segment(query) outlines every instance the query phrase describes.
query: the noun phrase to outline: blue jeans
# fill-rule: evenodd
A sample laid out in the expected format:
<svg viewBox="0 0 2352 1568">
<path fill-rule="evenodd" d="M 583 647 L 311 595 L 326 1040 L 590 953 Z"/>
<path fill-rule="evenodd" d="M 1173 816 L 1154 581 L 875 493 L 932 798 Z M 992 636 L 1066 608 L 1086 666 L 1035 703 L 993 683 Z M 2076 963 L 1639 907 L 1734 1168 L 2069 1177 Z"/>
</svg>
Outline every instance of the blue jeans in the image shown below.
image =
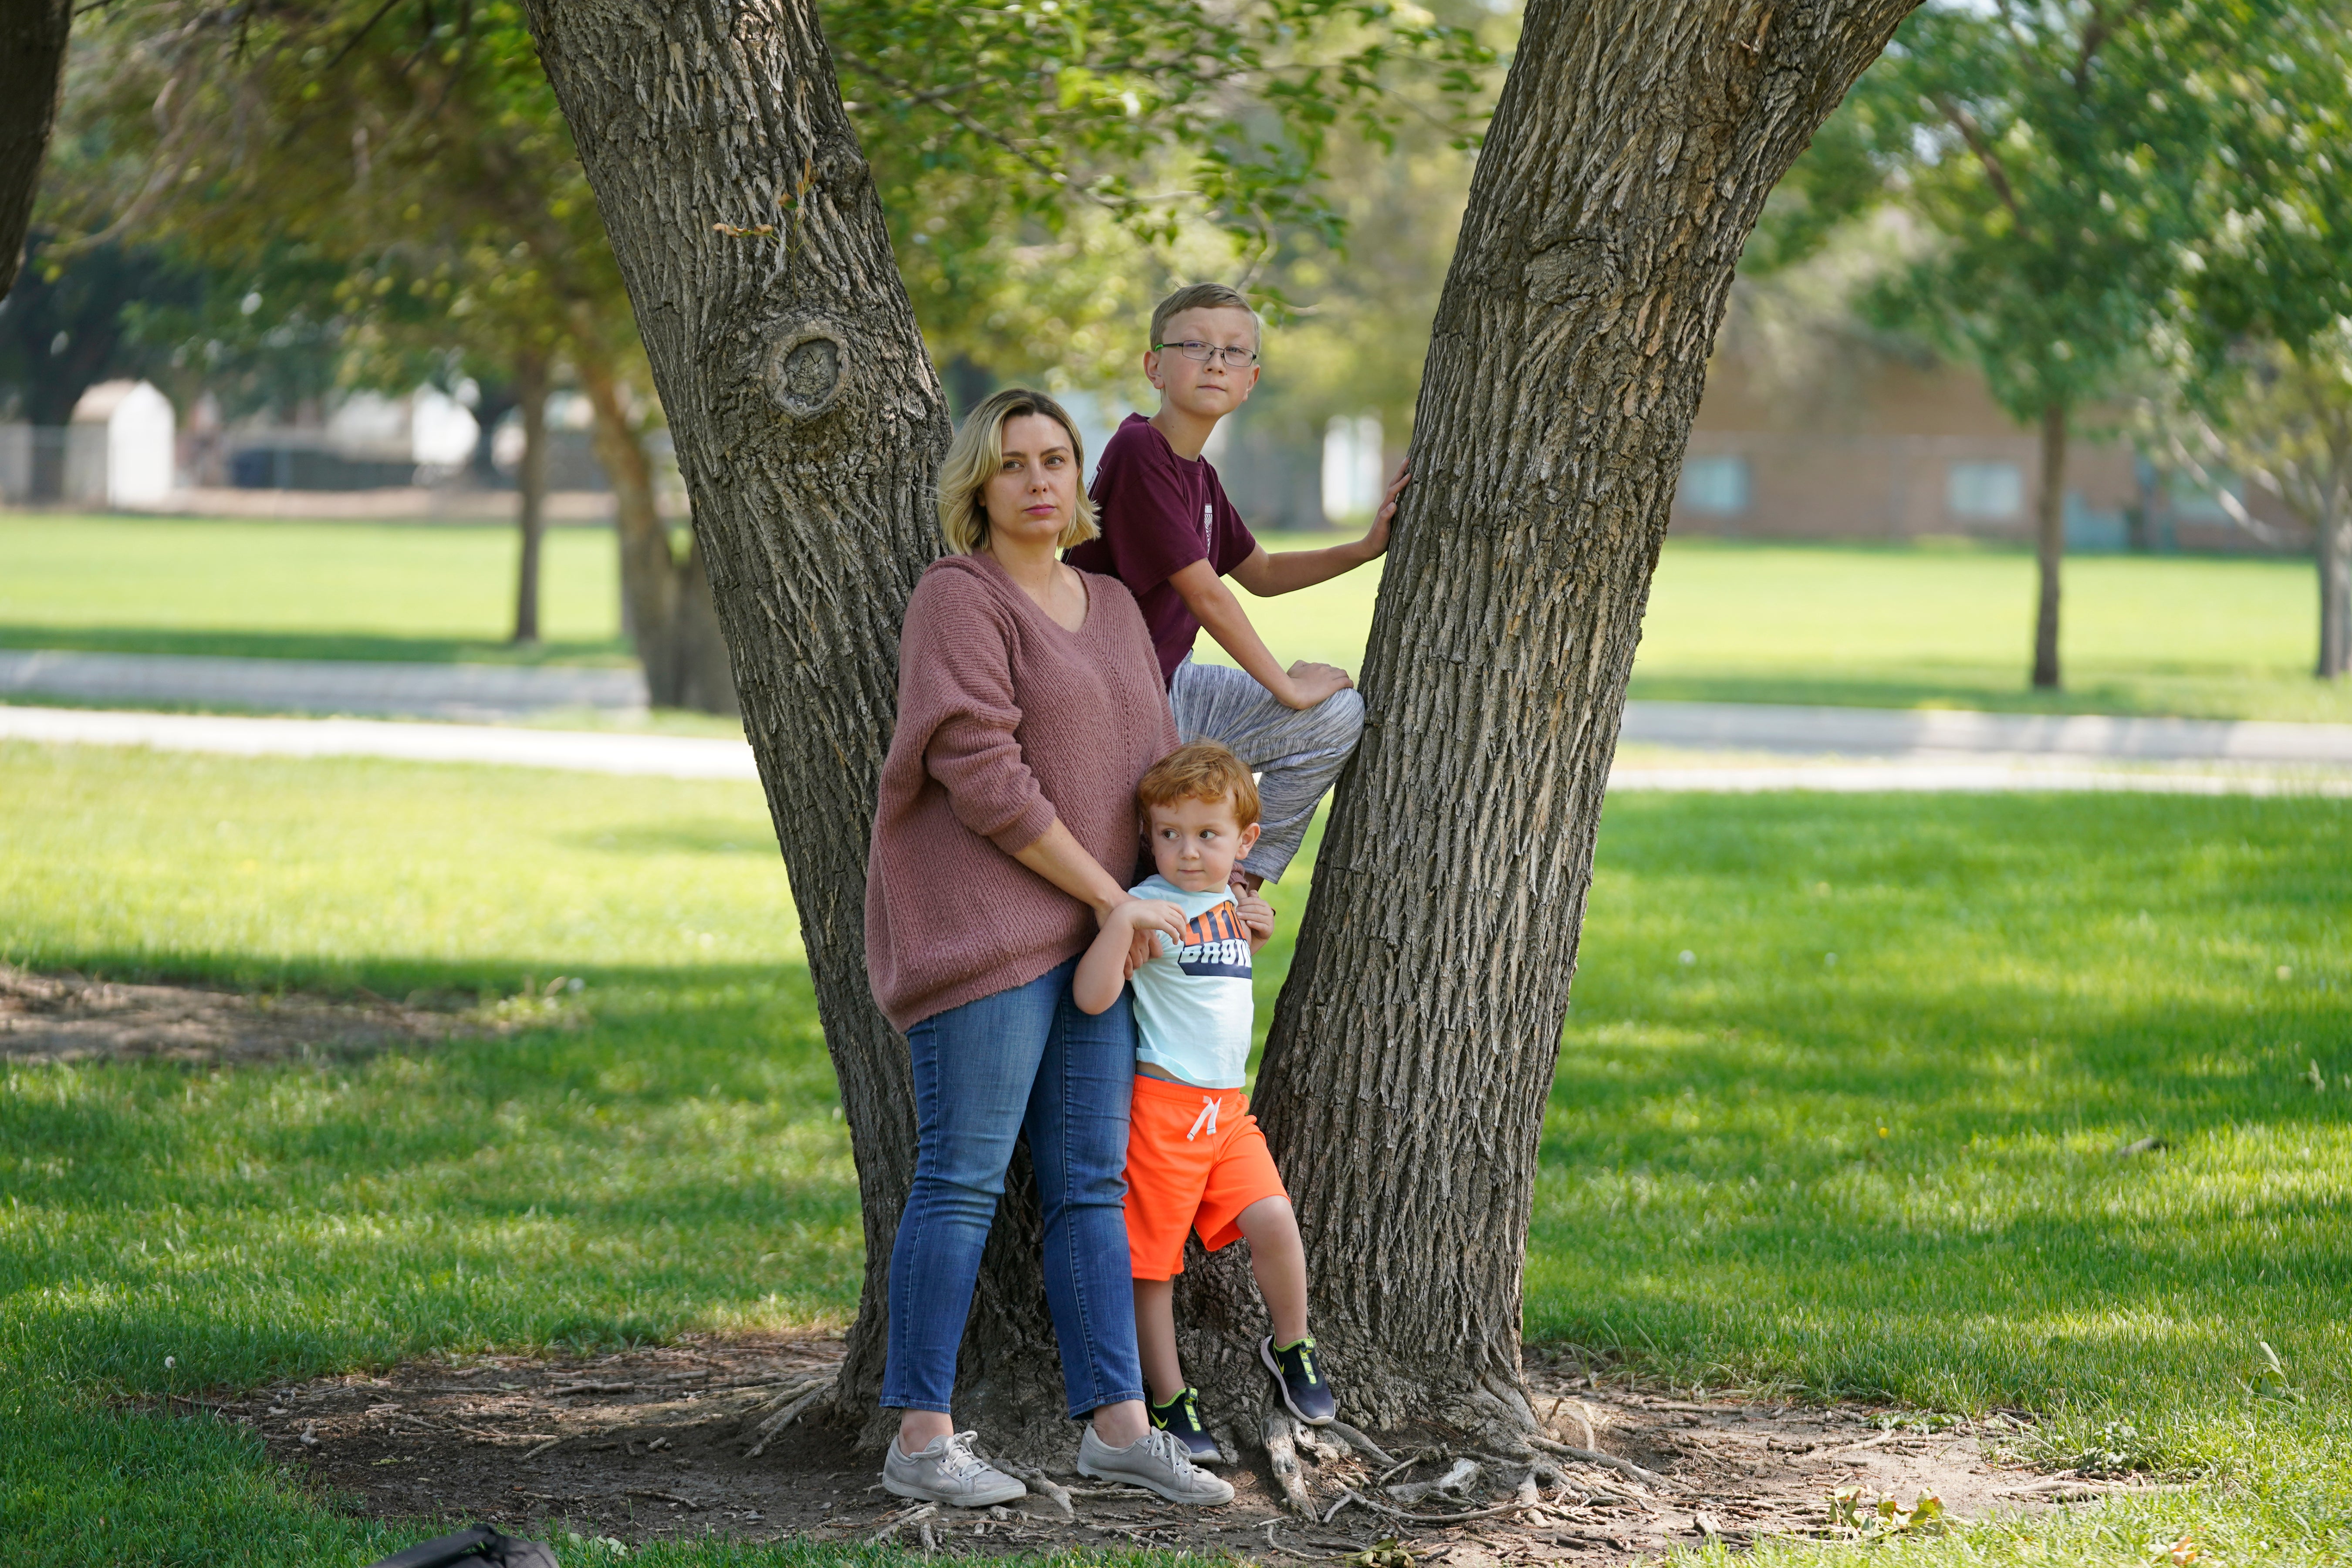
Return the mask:
<svg viewBox="0 0 2352 1568">
<path fill-rule="evenodd" d="M 1018 1133 L 1027 1135 L 1042 1202 L 1045 1289 L 1058 1341 L 1070 1415 L 1143 1396 L 1122 1202 L 1136 1035 L 1127 997 L 1099 1016 L 1084 1014 L 1071 998 L 1075 958 L 1034 981 L 934 1015 L 908 1031 L 919 1131 L 916 1173 L 891 1254 L 887 1359 L 880 1403 L 885 1407 L 949 1413 L 957 1357 L 981 1261 Z"/>
</svg>

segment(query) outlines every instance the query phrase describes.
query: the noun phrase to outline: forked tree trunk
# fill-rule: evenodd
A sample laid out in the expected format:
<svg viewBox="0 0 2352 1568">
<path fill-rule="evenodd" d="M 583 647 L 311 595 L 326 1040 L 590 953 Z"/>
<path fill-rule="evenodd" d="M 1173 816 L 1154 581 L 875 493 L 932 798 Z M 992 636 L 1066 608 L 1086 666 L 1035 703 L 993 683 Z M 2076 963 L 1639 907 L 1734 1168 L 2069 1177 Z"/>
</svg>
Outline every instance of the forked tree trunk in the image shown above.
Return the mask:
<svg viewBox="0 0 2352 1568">
<path fill-rule="evenodd" d="M 2040 423 L 2041 459 L 2036 516 L 2037 593 L 2033 658 L 2031 682 L 2036 689 L 2056 689 L 2062 683 L 2059 647 L 2062 577 L 2064 541 L 2064 493 L 2068 418 L 2064 405 L 2053 402 L 2045 405 Z"/>
<path fill-rule="evenodd" d="M 74 5 L 71 0 L 15 0 L 0 16 L 0 299 L 10 291 L 21 261 L 39 177 L 58 105 Z"/>
<path fill-rule="evenodd" d="M 1255 1105 L 1298 1207 L 1312 1264 L 1314 1325 L 1346 1415 L 1377 1427 L 1420 1416 L 1507 1441 L 1534 1426 L 1520 1383 L 1521 1275 L 1543 1113 L 1554 1076 L 1604 790 L 1652 574 L 1735 265 L 1767 195 L 1914 0 L 1541 3 L 1528 5 L 1521 40 L 1480 160 L 1438 313 L 1413 427 L 1412 470 L 1364 658 L 1367 729 L 1330 816 L 1296 958 L 1272 1026 Z M 1194 1366 L 1235 1393 L 1252 1387 L 1253 1323 L 1192 1338 Z M 1196 1323 L 1234 1299 L 1235 1259 L 1186 1296 Z"/>
<path fill-rule="evenodd" d="M 719 626 L 700 534 L 693 535 L 683 559 L 674 548 L 668 525 L 659 513 L 651 465 L 641 435 L 627 412 L 613 367 L 590 347 L 585 332 L 575 337 L 576 364 L 592 409 L 593 440 L 614 491 L 622 593 L 629 633 L 643 668 L 652 705 L 732 715 L 740 709 L 726 640 Z"/>
<path fill-rule="evenodd" d="M 1915 0 L 1536 0 L 1479 171 L 1437 325 L 1414 445 L 1418 476 L 1381 600 L 1365 675 L 1375 720 L 1336 816 L 1262 1092 L 1310 1228 L 1324 1339 L 1346 1359 L 1351 1408 L 1375 1420 L 1437 1411 L 1469 1425 L 1527 1419 L 1517 1380 L 1519 1283 L 1538 1121 L 1559 1035 L 1600 802 L 1648 581 L 1734 263 L 1768 191 Z M 948 424 L 807 0 L 742 0 L 726 11 L 646 0 L 529 0 L 533 30 L 602 206 L 672 425 L 801 919 L 860 1173 L 867 1248 L 866 1291 L 837 1397 L 855 1415 L 878 1387 L 883 1274 L 915 1147 L 904 1050 L 870 1005 L 861 948 L 864 846 L 894 706 L 894 642 L 904 599 L 936 546 L 929 486 Z M 993 1237 L 959 1373 L 959 1413 L 1002 1447 L 1069 1447 L 1037 1280 L 1034 1213 L 1019 1173 Z M 1246 1286 L 1196 1307 L 1241 1324 Z M 1213 1347 L 1242 1390 L 1241 1331 Z"/>
<path fill-rule="evenodd" d="M 533 348 L 517 356 L 516 390 L 523 445 L 517 473 L 517 499 L 520 543 L 513 643 L 526 646 L 539 643 L 542 547 L 548 484 L 547 412 L 549 369 L 546 355 Z"/>
</svg>

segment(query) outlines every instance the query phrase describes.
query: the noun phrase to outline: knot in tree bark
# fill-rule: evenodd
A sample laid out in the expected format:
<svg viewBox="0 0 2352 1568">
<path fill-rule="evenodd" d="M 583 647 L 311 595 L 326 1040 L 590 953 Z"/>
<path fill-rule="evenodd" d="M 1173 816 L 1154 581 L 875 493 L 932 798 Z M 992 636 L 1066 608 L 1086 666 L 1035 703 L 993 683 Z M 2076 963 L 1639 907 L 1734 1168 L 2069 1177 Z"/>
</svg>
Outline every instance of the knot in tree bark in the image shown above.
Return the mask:
<svg viewBox="0 0 2352 1568">
<path fill-rule="evenodd" d="M 804 318 L 785 324 L 773 337 L 766 359 L 763 380 L 771 403 L 793 422 L 802 425 L 822 417 L 840 404 L 850 378 L 845 330 L 825 319 Z"/>
</svg>

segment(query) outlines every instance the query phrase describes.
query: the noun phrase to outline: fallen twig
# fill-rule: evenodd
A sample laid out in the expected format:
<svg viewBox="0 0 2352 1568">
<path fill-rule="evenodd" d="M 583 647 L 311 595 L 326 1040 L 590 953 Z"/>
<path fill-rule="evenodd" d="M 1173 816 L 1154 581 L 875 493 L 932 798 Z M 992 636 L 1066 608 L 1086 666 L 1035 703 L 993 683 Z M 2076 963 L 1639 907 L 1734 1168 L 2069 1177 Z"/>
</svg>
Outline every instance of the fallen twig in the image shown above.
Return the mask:
<svg viewBox="0 0 2352 1568">
<path fill-rule="evenodd" d="M 559 1396 L 590 1394 L 615 1394 L 639 1391 L 641 1384 L 632 1382 L 613 1383 L 583 1383 L 553 1386 L 545 1391 L 550 1394 Z"/>
<path fill-rule="evenodd" d="M 1609 1468 L 1654 1486 L 1671 1489 L 1672 1484 L 1666 1478 L 1630 1461 L 1597 1449 L 1587 1448 L 1563 1444 L 1539 1436 L 1531 1436 L 1526 1439 L 1534 1447 L 1583 1462 Z"/>
<path fill-rule="evenodd" d="M 1071 1492 L 1034 1467 L 1021 1466 L 1000 1460 L 992 1461 L 998 1468 L 1023 1481 L 1055 1509 L 1065 1522 L 1074 1521 L 1075 1513 Z"/>
<path fill-rule="evenodd" d="M 693 1500 L 669 1491 L 654 1489 L 633 1488 L 625 1489 L 625 1496 L 639 1498 L 673 1504 L 688 1509 L 699 1510 L 706 1505 Z"/>
<path fill-rule="evenodd" d="M 520 1458 L 527 1459 L 533 1458 L 558 1445 L 562 1440 L 560 1436 L 549 1438 L 525 1452 Z"/>
<path fill-rule="evenodd" d="M 921 1524 L 939 1512 L 938 1503 L 927 1503 L 919 1509 L 887 1522 L 869 1538 L 870 1542 L 877 1543 L 889 1540 L 907 1526 Z"/>
<path fill-rule="evenodd" d="M 1391 1517 L 1420 1524 L 1453 1524 L 1518 1511 L 1529 1506 L 1515 1500 L 1505 1504 L 1451 1515 L 1438 1516 L 1419 1515 L 1377 1501 L 1349 1489 L 1347 1496 L 1362 1507 Z"/>
</svg>

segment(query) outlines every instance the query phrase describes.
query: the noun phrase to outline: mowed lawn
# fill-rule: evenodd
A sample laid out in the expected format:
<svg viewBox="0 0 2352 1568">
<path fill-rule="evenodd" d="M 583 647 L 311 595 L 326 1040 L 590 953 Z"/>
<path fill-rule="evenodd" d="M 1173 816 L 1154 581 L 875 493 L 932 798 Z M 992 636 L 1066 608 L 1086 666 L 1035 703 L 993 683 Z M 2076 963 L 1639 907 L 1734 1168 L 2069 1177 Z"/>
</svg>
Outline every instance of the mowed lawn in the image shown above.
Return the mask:
<svg viewBox="0 0 2352 1568">
<path fill-rule="evenodd" d="M 1661 559 L 1633 682 L 1637 698 L 2143 713 L 2352 722 L 2352 681 L 2324 685 L 2308 675 L 2315 637 L 2315 590 L 2310 563 L 2290 560 L 2079 556 L 2068 561 L 2063 642 L 2069 686 L 2053 695 L 2026 689 L 2034 569 L 2020 552 L 1669 542 Z M 322 658 L 622 662 L 614 537 L 604 529 L 551 530 L 546 571 L 545 645 L 524 656 L 508 647 L 516 547 L 511 528 L 0 515 L 0 646 Z M 1359 667 L 1381 575 L 1377 566 L 1251 610 L 1277 656 Z M 1270 549 L 1321 547 L 1341 535 L 1267 537 Z M 1223 657 L 1205 637 L 1202 657 Z"/>
<path fill-rule="evenodd" d="M 2094 1444 L 2200 1487 L 1902 1548 L 1919 1563 L 2134 1563 L 2188 1533 L 2220 1564 L 2352 1561 L 2351 1117 L 2352 830 L 2336 802 L 2138 796 L 1625 795 L 1612 800 L 1543 1153 L 1527 1284 L 1529 1335 L 1620 1353 L 1649 1375 L 1955 1412 L 2022 1406 L 2046 1422 L 2027 1455 L 2054 1464 Z M 11 962 L 115 975 L 473 994 L 529 1026 L 508 1039 L 228 1070 L 145 1065 L 10 1067 L 0 1082 L 0 1531 L 11 1564 L 359 1563 L 428 1526 L 376 1531 L 299 1490 L 236 1431 L 110 1403 L 493 1347 L 611 1345 L 691 1330 L 836 1324 L 854 1308 L 861 1255 L 853 1172 L 764 808 L 753 787 L 350 761 L 281 762 L 6 744 L 0 769 L 0 946 Z M 803 1554 L 678 1545 L 636 1554 L 652 1563 L 799 1562 Z M 1294 879 L 1261 984 L 1270 1005 L 1307 889 Z M 617 1560 L 592 1543 L 562 1542 L 566 1563 Z M 1764 1562 L 1837 1556 L 1782 1543 Z"/>
<path fill-rule="evenodd" d="M 541 647 L 526 654 L 510 647 L 519 544 L 512 526 L 0 514 L 0 647 L 44 647 L 144 653 L 431 661 L 626 662 L 620 633 L 616 544 L 609 528 L 549 529 L 542 564 Z"/>
</svg>

